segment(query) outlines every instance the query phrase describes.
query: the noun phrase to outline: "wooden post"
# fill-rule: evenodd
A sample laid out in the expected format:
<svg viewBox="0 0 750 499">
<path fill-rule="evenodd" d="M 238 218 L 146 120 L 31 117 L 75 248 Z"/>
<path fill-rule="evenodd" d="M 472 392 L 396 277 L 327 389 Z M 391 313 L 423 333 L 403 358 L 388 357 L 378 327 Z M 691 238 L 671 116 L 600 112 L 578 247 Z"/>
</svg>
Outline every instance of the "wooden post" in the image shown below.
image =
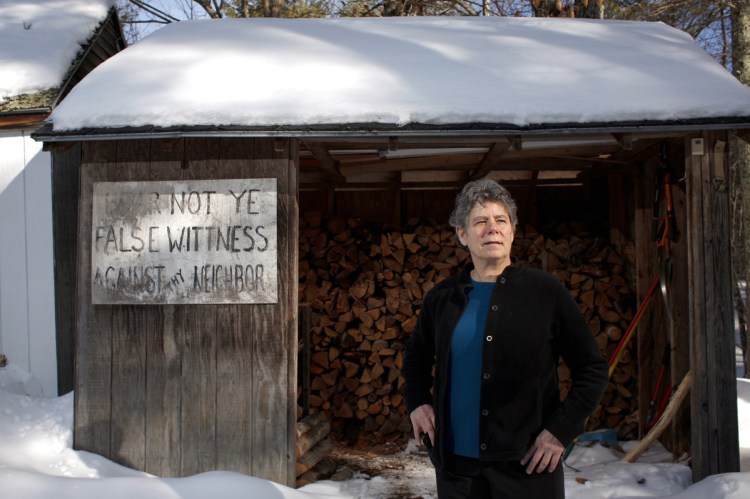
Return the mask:
<svg viewBox="0 0 750 499">
<path fill-rule="evenodd" d="M 694 378 L 691 396 L 692 444 L 693 479 L 697 481 L 713 474 L 739 471 L 737 400 L 733 329 L 728 176 L 725 150 L 727 143 L 726 132 L 705 132 L 685 139 L 686 171 L 688 268 L 691 368 Z"/>
<path fill-rule="evenodd" d="M 53 222 L 53 248 L 54 254 L 56 339 L 58 374 L 58 393 L 62 395 L 74 390 L 75 322 L 75 301 L 78 203 L 79 193 L 79 168 L 81 161 L 81 144 L 76 142 L 70 147 L 53 150 L 52 174 Z"/>
</svg>

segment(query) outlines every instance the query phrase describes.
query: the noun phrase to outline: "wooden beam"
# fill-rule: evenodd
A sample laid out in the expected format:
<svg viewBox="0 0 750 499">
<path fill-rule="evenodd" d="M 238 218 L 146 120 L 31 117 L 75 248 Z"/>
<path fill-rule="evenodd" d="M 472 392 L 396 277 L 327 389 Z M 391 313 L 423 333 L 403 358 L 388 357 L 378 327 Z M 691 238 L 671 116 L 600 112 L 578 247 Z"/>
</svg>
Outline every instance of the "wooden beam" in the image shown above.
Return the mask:
<svg viewBox="0 0 750 499">
<path fill-rule="evenodd" d="M 612 155 L 610 159 L 617 160 L 626 160 L 632 162 L 646 160 L 655 156 L 658 155 L 660 141 L 665 140 L 661 138 L 653 138 L 651 139 L 647 139 L 639 140 L 632 144 L 630 149 L 617 152 Z"/>
<path fill-rule="evenodd" d="M 714 148 L 726 143 L 726 132 L 704 132 L 698 137 L 686 137 L 684 144 L 685 149 L 689 303 L 691 370 L 694 376 L 694 386 L 691 392 L 692 454 L 693 479 L 696 483 L 709 475 L 739 471 L 739 460 L 736 375 L 733 317 L 732 282 L 730 242 L 731 238 L 729 192 L 726 179 L 726 155 Z M 706 146 L 703 153 L 692 155 L 691 138 L 702 138 Z"/>
<path fill-rule="evenodd" d="M 43 150 L 47 152 L 59 153 L 61 154 L 65 152 L 78 143 L 73 141 L 69 142 L 43 142 Z"/>
<path fill-rule="evenodd" d="M 628 151 L 632 150 L 633 144 L 633 136 L 630 134 L 613 133 L 612 136 L 620 145 L 623 150 Z"/>
<path fill-rule="evenodd" d="M 741 129 L 739 130 L 733 130 L 732 133 L 745 143 L 750 144 L 750 130 L 745 129 Z"/>
<path fill-rule="evenodd" d="M 16 114 L 12 114 L 0 116 L 0 129 L 23 127 L 32 127 L 30 126 L 38 127 L 42 126 L 43 122 L 49 115 L 49 113 L 20 113 Z"/>
<path fill-rule="evenodd" d="M 324 143 L 311 141 L 306 141 L 306 145 L 313 157 L 317 160 L 320 167 L 327 175 L 331 182 L 346 182 L 344 177 L 341 173 L 337 161 L 333 159 Z"/>
<path fill-rule="evenodd" d="M 503 156 L 503 165 L 509 162 L 533 159 L 562 158 L 575 158 L 587 161 L 601 161 L 600 155 L 613 154 L 618 151 L 619 146 L 615 144 L 607 145 L 600 144 L 587 146 L 567 146 L 547 148 L 537 148 L 518 151 L 513 149 L 513 141 Z M 436 149 L 435 154 L 419 156 L 385 159 L 381 159 L 377 154 L 358 154 L 336 155 L 336 159 L 342 168 L 357 166 L 365 167 L 369 165 L 378 165 L 385 168 L 389 168 L 393 171 L 399 170 L 401 164 L 410 164 L 429 163 L 433 158 L 438 161 L 451 156 L 461 156 L 472 159 L 477 165 L 481 162 L 487 153 L 475 152 L 466 152 L 451 154 Z M 401 152 L 408 149 L 404 147 L 400 148 Z"/>
<path fill-rule="evenodd" d="M 476 180 L 484 177 L 491 171 L 500 165 L 500 160 L 510 148 L 513 142 L 508 140 L 493 142 L 489 150 L 482 159 L 479 165 L 470 173 L 469 178 L 470 181 Z"/>
<path fill-rule="evenodd" d="M 399 183 L 395 182 L 351 182 L 344 185 L 332 186 L 325 182 L 300 182 L 300 190 L 325 190 L 329 189 L 333 191 L 348 190 L 391 190 L 395 188 L 406 190 L 435 189 L 459 189 L 464 185 L 465 181 L 436 181 L 414 182 L 405 182 L 403 181 Z M 576 179 L 550 179 L 544 180 L 533 178 L 532 179 L 514 180 L 505 180 L 501 181 L 502 185 L 506 186 L 541 186 L 580 185 L 580 180 Z"/>
<path fill-rule="evenodd" d="M 341 168 L 342 174 L 357 174 L 391 172 L 402 171 L 425 170 L 472 168 L 481 161 L 483 154 L 448 154 L 446 155 L 416 157 L 408 158 L 367 160 L 362 162 L 345 163 L 341 163 Z"/>
</svg>

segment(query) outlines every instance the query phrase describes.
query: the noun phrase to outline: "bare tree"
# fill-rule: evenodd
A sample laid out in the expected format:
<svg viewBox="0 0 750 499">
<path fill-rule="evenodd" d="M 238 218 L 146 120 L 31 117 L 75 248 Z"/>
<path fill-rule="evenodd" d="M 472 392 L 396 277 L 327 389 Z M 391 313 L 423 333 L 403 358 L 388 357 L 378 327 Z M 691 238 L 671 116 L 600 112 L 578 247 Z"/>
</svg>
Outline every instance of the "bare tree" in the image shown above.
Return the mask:
<svg viewBox="0 0 750 499">
<path fill-rule="evenodd" d="M 606 6 L 607 2 L 604 0 L 575 0 L 571 10 L 573 17 L 582 18 L 604 19 L 605 17 Z"/>
<path fill-rule="evenodd" d="M 192 0 L 201 7 L 202 7 L 209 17 L 214 18 L 220 18 L 224 17 L 224 12 L 226 5 L 223 0 Z"/>
<path fill-rule="evenodd" d="M 533 15 L 537 17 L 567 17 L 604 19 L 606 2 L 605 0 L 568 0 L 566 3 L 561 0 L 530 0 Z"/>
<path fill-rule="evenodd" d="M 264 17 L 281 17 L 281 13 L 283 4 L 283 0 L 262 0 L 263 14 Z M 240 2 L 245 4 L 245 9 L 248 13 L 249 11 L 246 4 L 249 3 L 245 0 L 244 2 Z M 249 16 L 243 16 L 248 18 Z"/>
<path fill-rule="evenodd" d="M 685 31 L 696 39 L 701 46 L 720 61 L 728 63 L 729 46 L 730 42 L 728 32 L 731 0 L 666 0 L 645 2 L 632 0 L 612 1 L 612 17 L 622 19 L 652 21 L 660 21 Z"/>
<path fill-rule="evenodd" d="M 735 282 L 747 282 L 750 277 L 750 210 L 750 147 L 745 141 L 734 138 L 730 144 L 730 164 L 732 179 L 731 191 L 733 223 L 733 263 Z M 731 7 L 732 70 L 735 76 L 746 85 L 750 84 L 750 0 L 733 0 Z M 747 310 L 750 310 L 747 301 L 742 299 L 740 286 L 736 287 L 735 301 L 739 319 L 740 332 L 744 352 L 745 376 L 750 375 L 750 339 L 747 334 Z"/>
</svg>

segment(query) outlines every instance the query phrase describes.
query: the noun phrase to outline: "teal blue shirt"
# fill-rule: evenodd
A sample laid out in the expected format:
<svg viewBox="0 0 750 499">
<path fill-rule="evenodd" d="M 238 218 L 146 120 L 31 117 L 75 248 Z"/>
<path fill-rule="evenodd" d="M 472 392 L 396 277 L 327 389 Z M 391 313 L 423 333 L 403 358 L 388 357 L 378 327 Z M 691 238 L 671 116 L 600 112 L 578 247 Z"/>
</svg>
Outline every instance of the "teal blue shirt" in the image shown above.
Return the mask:
<svg viewBox="0 0 750 499">
<path fill-rule="evenodd" d="M 447 430 L 446 450 L 465 457 L 479 458 L 479 423 L 483 336 L 488 315 L 494 282 L 480 282 L 472 280 L 473 288 L 468 291 L 468 301 L 467 306 L 454 331 L 451 344 L 449 402 L 450 419 Z"/>
</svg>

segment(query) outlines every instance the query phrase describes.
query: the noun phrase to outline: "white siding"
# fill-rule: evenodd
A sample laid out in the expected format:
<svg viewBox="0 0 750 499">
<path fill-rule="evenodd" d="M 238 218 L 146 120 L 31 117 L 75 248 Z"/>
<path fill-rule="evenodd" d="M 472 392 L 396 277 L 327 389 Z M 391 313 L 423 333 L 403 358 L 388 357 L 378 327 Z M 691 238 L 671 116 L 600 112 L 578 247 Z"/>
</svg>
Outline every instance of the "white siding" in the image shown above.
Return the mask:
<svg viewBox="0 0 750 499">
<path fill-rule="evenodd" d="M 0 350 L 11 362 L 28 371 L 39 380 L 44 396 L 57 396 L 57 370 L 54 315 L 54 293 L 52 233 L 51 180 L 51 161 L 49 153 L 41 151 L 41 145 L 30 138 L 28 132 L 0 132 Z"/>
</svg>

